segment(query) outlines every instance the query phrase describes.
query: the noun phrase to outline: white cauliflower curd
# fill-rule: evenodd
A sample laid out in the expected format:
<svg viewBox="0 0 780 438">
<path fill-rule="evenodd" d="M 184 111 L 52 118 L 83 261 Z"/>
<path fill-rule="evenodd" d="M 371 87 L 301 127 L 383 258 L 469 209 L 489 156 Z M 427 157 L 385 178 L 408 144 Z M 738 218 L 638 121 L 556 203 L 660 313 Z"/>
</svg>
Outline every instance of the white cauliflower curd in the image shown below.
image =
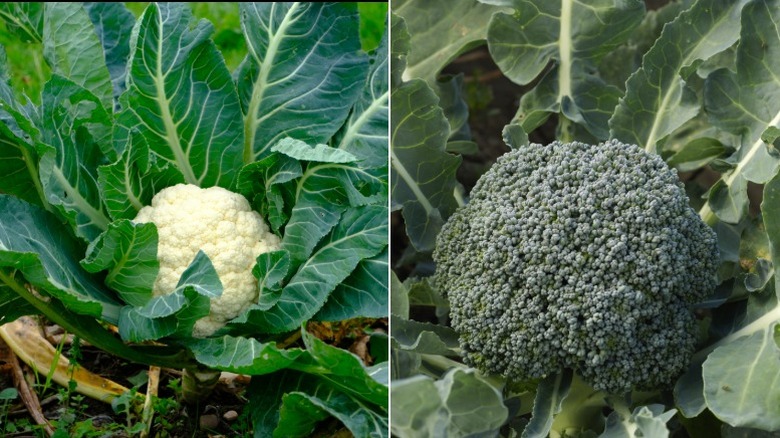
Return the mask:
<svg viewBox="0 0 780 438">
<path fill-rule="evenodd" d="M 197 337 L 207 337 L 247 309 L 258 298 L 257 279 L 251 273 L 259 254 L 279 249 L 280 239 L 272 233 L 262 217 L 251 208 L 247 200 L 242 196 L 219 187 L 203 188 L 187 184 L 179 184 L 164 189 L 155 195 L 150 206 L 143 207 L 133 221 L 137 223 L 155 223 L 159 234 L 158 248 L 159 272 L 154 285 L 153 294 L 159 296 L 173 292 L 182 274 L 201 249 L 209 257 L 223 285 L 222 297 L 212 299 L 210 314 L 196 322 L 192 336 Z"/>
</svg>

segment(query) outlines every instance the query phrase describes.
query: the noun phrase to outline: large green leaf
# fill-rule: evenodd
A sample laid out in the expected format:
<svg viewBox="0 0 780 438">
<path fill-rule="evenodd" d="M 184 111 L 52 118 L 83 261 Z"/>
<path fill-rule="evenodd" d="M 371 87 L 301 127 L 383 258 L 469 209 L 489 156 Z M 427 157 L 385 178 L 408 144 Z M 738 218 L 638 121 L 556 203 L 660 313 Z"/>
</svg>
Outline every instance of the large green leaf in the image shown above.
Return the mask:
<svg viewBox="0 0 780 438">
<path fill-rule="evenodd" d="M 306 354 L 301 356 L 291 368 L 316 375 L 323 380 L 345 392 L 364 401 L 386 409 L 389 405 L 388 390 L 388 369 L 385 364 L 380 364 L 367 368 L 357 356 L 350 352 L 330 345 L 302 329 L 302 338 L 306 347 Z"/>
<path fill-rule="evenodd" d="M 325 235 L 329 233 L 349 205 L 353 207 L 378 203 L 384 205 L 387 191 L 386 170 L 382 168 L 360 168 L 353 164 L 324 163 L 309 166 L 297 182 L 296 200 L 283 236 L 282 247 L 290 252 L 292 260 L 297 264 L 308 258 L 315 247 Z"/>
<path fill-rule="evenodd" d="M 780 430 L 780 388 L 777 383 L 780 382 L 780 349 L 775 340 L 775 328 L 777 322 L 763 330 L 719 348 L 709 355 L 703 366 L 704 394 L 709 409 L 720 419 L 733 426 L 741 426 L 767 430 Z"/>
<path fill-rule="evenodd" d="M 336 287 L 349 276 L 362 259 L 373 257 L 382 251 L 387 244 L 387 209 L 383 206 L 366 206 L 346 210 L 333 230 L 324 240 L 311 257 L 302 264 L 283 289 L 274 307 L 267 310 L 251 308 L 243 315 L 232 322 L 239 323 L 248 323 L 261 332 L 277 333 L 293 329 L 316 314 Z"/>
<path fill-rule="evenodd" d="M 62 301 L 72 312 L 102 318 L 111 323 L 116 323 L 119 315 L 119 303 L 111 291 L 104 287 L 100 279 L 86 272 L 77 262 L 82 256 L 83 250 L 67 228 L 51 214 L 35 206 L 8 195 L 0 195 L 0 265 L 18 269 L 29 283 Z"/>
<path fill-rule="evenodd" d="M 277 375 L 253 378 L 250 387 L 250 403 L 254 424 L 255 436 L 296 437 L 310 436 L 318 422 L 330 416 L 337 418 L 357 437 L 387 437 L 388 427 L 386 413 L 374 406 L 361 401 L 313 376 L 291 370 L 287 370 Z"/>
<path fill-rule="evenodd" d="M 14 116 L 23 117 L 10 106 L 8 102 L 4 102 L 0 108 L 0 176 L 0 191 L 7 194 L 11 194 L 34 204 L 42 205 L 45 196 L 38 175 L 38 154 L 27 133 L 20 129 L 12 129 L 18 126 Z M 28 129 L 33 129 L 31 125 L 28 121 Z"/>
<path fill-rule="evenodd" d="M 97 167 L 106 162 L 100 146 L 106 144 L 110 130 L 110 116 L 97 98 L 87 90 L 64 78 L 55 75 L 44 87 L 42 102 L 42 118 L 39 126 L 44 144 L 39 147 L 41 158 L 39 168 L 41 181 L 47 199 L 68 221 L 75 230 L 77 235 L 90 241 L 107 229 L 109 220 L 99 194 Z"/>
<path fill-rule="evenodd" d="M 379 318 L 388 316 L 388 248 L 383 252 L 374 257 L 362 260 L 351 274 L 337 286 L 321 310 L 315 316 L 316 320 L 333 321 L 350 319 L 360 317 L 368 317 Z"/>
<path fill-rule="evenodd" d="M 0 18 L 2 18 L 9 30 L 17 34 L 26 41 L 42 41 L 44 25 L 44 2 L 2 2 L 0 5 Z"/>
<path fill-rule="evenodd" d="M 547 437 L 553 425 L 553 418 L 561 411 L 563 401 L 568 395 L 571 387 L 573 375 L 572 370 L 563 370 L 563 371 L 546 377 L 539 384 L 536 391 L 531 419 L 522 434 L 522 438 L 540 438 Z"/>
<path fill-rule="evenodd" d="M 389 94 L 388 73 L 388 33 L 386 32 L 380 43 L 379 47 L 370 55 L 370 71 L 361 95 L 355 104 L 342 130 L 336 138 L 338 148 L 350 152 L 358 158 L 361 167 L 387 167 L 387 154 L 388 150 L 387 137 L 389 112 L 388 107 Z"/>
<path fill-rule="evenodd" d="M 237 85 L 246 117 L 244 123 L 244 162 L 249 163 L 268 156 L 271 147 L 284 137 L 292 137 L 310 144 L 325 143 L 339 130 L 360 93 L 368 70 L 367 56 L 360 52 L 357 7 L 349 3 L 310 3 L 244 3 L 240 5 L 241 21 L 249 52 L 238 73 Z"/>
<path fill-rule="evenodd" d="M 113 95 L 110 75 L 105 63 L 101 43 L 87 12 L 80 2 L 45 2 L 43 35 L 44 55 L 53 72 L 64 77 L 85 88 L 97 96 L 106 108 L 113 108 Z"/>
<path fill-rule="evenodd" d="M 747 205 L 747 181 L 763 184 L 774 176 L 780 167 L 780 154 L 764 142 L 762 136 L 767 129 L 780 127 L 780 78 L 777 73 L 780 69 L 780 35 L 776 32 L 757 32 L 756 29 L 780 27 L 780 1 L 754 1 L 744 7 L 742 15 L 742 32 L 738 47 L 736 73 L 725 68 L 714 71 L 707 79 L 705 86 L 705 107 L 713 124 L 722 129 L 737 135 L 742 138 L 737 151 L 731 160 L 736 164 L 735 168 L 725 174 L 722 184 L 721 198 L 716 198 L 714 191 L 710 196 L 710 202 L 699 212 L 705 220 L 710 220 L 713 213 L 726 222 L 737 223 L 747 209 L 743 207 L 735 214 L 722 206 Z"/>
<path fill-rule="evenodd" d="M 398 349 L 423 354 L 430 354 L 459 357 L 459 348 L 458 335 L 452 328 L 435 324 L 424 322 L 420 322 L 403 318 L 395 315 L 391 315 L 392 338 L 393 346 Z"/>
<path fill-rule="evenodd" d="M 626 84 L 626 93 L 609 122 L 611 136 L 625 142 L 639 145 L 649 151 L 656 151 L 658 142 L 698 114 L 700 105 L 694 92 L 687 86 L 686 82 L 695 69 L 689 67 L 694 66 L 698 61 L 705 60 L 731 46 L 739 38 L 739 27 L 734 24 L 747 0 L 704 0 L 698 2 L 682 13 L 673 21 L 665 26 L 661 36 L 643 58 L 642 67 L 631 75 Z"/>
<path fill-rule="evenodd" d="M 253 375 L 267 374 L 288 367 L 300 356 L 304 354 L 304 350 L 297 349 L 279 350 L 274 343 L 262 343 L 252 338 L 224 336 L 220 337 L 201 339 L 193 338 L 179 341 L 184 345 L 188 347 L 198 362 L 211 368 L 238 373 Z"/>
<path fill-rule="evenodd" d="M 458 206 L 454 194 L 458 184 L 455 178 L 455 173 L 461 161 L 460 157 L 445 152 L 446 141 L 449 136 L 449 124 L 438 104 L 438 99 L 433 91 L 423 80 L 415 79 L 393 89 L 391 100 L 391 160 L 392 202 L 395 207 L 402 207 L 407 233 L 414 248 L 421 252 L 432 251 L 435 239 L 443 223 Z"/>
<path fill-rule="evenodd" d="M 141 208 L 150 204 L 154 195 L 164 188 L 185 182 L 182 174 L 170 163 L 165 161 L 158 163 L 156 155 L 150 153 L 146 140 L 141 134 L 134 132 L 119 159 L 110 165 L 100 166 L 97 171 L 98 177 L 99 189 L 107 210 L 112 219 L 134 219 Z"/>
<path fill-rule="evenodd" d="M 160 160 L 172 163 L 182 174 L 187 183 L 205 187 L 215 186 L 230 187 L 241 165 L 241 150 L 243 142 L 242 115 L 238 98 L 229 72 L 222 57 L 209 38 L 214 27 L 204 19 L 195 24 L 189 6 L 182 3 L 152 3 L 145 11 L 134 29 L 127 79 L 128 90 L 123 96 L 121 104 L 124 109 L 119 116 L 115 136 L 120 150 L 124 148 L 132 131 L 137 130 Z"/>
<path fill-rule="evenodd" d="M 22 316 L 31 315 L 35 315 L 40 313 L 37 309 L 3 282 L 0 282 L 0 325 L 2 325 L 13 321 Z"/>
<path fill-rule="evenodd" d="M 281 229 L 289 220 L 290 212 L 295 201 L 296 191 L 296 184 L 294 180 L 302 175 L 301 163 L 283 154 L 273 154 L 259 161 L 248 164 L 241 169 L 236 190 L 249 199 L 255 209 L 259 211 L 262 216 L 267 218 L 273 231 L 279 234 Z"/>
<path fill-rule="evenodd" d="M 126 8 L 122 2 L 85 2 L 84 7 L 87 11 L 102 45 L 106 66 L 110 75 L 113 88 L 113 95 L 116 102 L 125 89 L 126 67 L 130 51 L 130 38 L 135 22 L 135 16 Z"/>
<path fill-rule="evenodd" d="M 666 438 L 670 435 L 666 424 L 676 414 L 676 410 L 665 411 L 664 405 L 656 404 L 657 405 L 642 406 L 635 408 L 633 412 L 613 412 L 607 417 L 604 431 L 598 438 L 630 438 L 641 436 L 660 438 Z"/>
<path fill-rule="evenodd" d="M 89 245 L 85 258 L 81 261 L 81 265 L 88 271 L 93 273 L 107 270 L 105 281 L 106 285 L 113 289 L 128 304 L 139 306 L 146 304 L 152 294 L 152 289 L 159 270 L 159 263 L 157 256 L 158 234 L 154 224 L 136 224 L 126 220 L 120 220 L 110 224 L 107 231 L 102 234 Z"/>
<path fill-rule="evenodd" d="M 406 59 L 406 67 L 405 78 L 423 78 L 431 88 L 435 86 L 437 76 L 442 69 L 460 54 L 483 43 L 486 36 L 490 16 L 500 8 L 480 3 L 476 0 L 463 0 L 455 2 L 444 0 L 400 0 L 392 3 L 393 13 L 403 18 L 411 38 L 411 46 Z"/>
<path fill-rule="evenodd" d="M 570 0 L 539 2 L 525 0 L 509 2 L 515 10 L 511 13 L 497 13 L 492 17 L 487 35 L 488 44 L 492 57 L 507 77 L 521 85 L 526 85 L 539 76 L 552 60 L 556 62 L 556 67 L 548 71 L 533 91 L 523 97 L 518 118 L 526 132 L 530 132 L 540 125 L 550 112 L 561 113 L 571 120 L 585 126 L 591 134 L 605 140 L 609 134 L 606 124 L 622 93 L 616 87 L 608 85 L 592 73 L 604 56 L 627 40 L 644 16 L 644 2 L 639 0 L 626 1 L 604 0 L 581 2 Z"/>
<path fill-rule="evenodd" d="M 219 277 L 208 256 L 201 249 L 182 274 L 175 289 L 169 293 L 148 299 L 142 306 L 126 306 L 122 308 L 118 326 L 120 334 L 124 340 L 135 342 L 159 339 L 173 334 L 187 338 L 192 337 L 193 327 L 197 320 L 209 314 L 211 299 L 222 295 L 223 286 Z"/>
<path fill-rule="evenodd" d="M 503 402 L 500 392 L 472 370 L 453 368 L 438 382 L 426 376 L 420 375 L 393 382 L 391 394 L 393 402 L 391 413 L 391 430 L 395 435 L 412 438 L 420 438 L 436 436 L 495 436 L 507 417 L 508 411 Z"/>
</svg>

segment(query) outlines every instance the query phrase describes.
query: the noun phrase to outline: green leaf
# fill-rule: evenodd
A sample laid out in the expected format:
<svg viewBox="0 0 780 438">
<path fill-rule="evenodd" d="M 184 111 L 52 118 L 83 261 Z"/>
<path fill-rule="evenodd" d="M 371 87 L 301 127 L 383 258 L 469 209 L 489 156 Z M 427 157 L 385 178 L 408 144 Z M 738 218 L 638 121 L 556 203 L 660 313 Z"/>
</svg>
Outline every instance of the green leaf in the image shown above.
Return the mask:
<svg viewBox="0 0 780 438">
<path fill-rule="evenodd" d="M 105 64 L 102 46 L 91 20 L 87 12 L 81 3 L 75 2 L 45 2 L 43 35 L 44 57 L 54 73 L 62 76 L 95 94 L 106 109 L 113 107 L 111 78 Z"/>
<path fill-rule="evenodd" d="M 417 353 L 459 357 L 459 349 L 458 334 L 450 327 L 434 324 L 404 319 L 393 314 L 391 317 L 391 332 L 394 348 Z"/>
<path fill-rule="evenodd" d="M 715 158 L 720 156 L 728 151 L 728 148 L 721 143 L 717 138 L 697 138 L 687 143 L 673 155 L 666 160 L 668 165 L 676 168 L 680 171 L 689 171 L 697 169 L 704 166 Z"/>
<path fill-rule="evenodd" d="M 306 347 L 307 355 L 301 356 L 292 368 L 312 374 L 356 398 L 383 408 L 387 410 L 389 404 L 387 367 L 383 365 L 367 368 L 357 356 L 347 351 L 330 345 L 318 339 L 311 334 L 302 329 L 302 338 Z M 377 377 L 376 373 L 383 374 Z"/>
<path fill-rule="evenodd" d="M 509 124 L 504 127 L 502 134 L 502 138 L 506 145 L 513 149 L 517 149 L 524 146 L 528 145 L 529 143 L 528 135 L 525 131 L 520 125 L 516 124 Z"/>
<path fill-rule="evenodd" d="M 780 428 L 780 389 L 776 384 L 780 379 L 780 351 L 774 339 L 775 322 L 766 329 L 719 348 L 709 355 L 703 366 L 704 394 L 709 409 L 721 420 L 733 426 L 740 426 L 756 428 L 764 430 L 776 430 Z"/>
<path fill-rule="evenodd" d="M 260 254 L 257 258 L 257 262 L 252 272 L 258 280 L 258 286 L 259 296 L 255 308 L 262 310 L 268 310 L 277 303 L 282 291 L 284 285 L 290 274 L 291 264 L 289 251 L 281 250 Z"/>
<path fill-rule="evenodd" d="M 135 16 L 126 8 L 122 2 L 85 2 L 84 6 L 94 27 L 102 46 L 106 65 L 112 82 L 113 96 L 116 103 L 125 89 L 126 67 L 130 51 L 130 38 L 135 22 Z"/>
<path fill-rule="evenodd" d="M 45 2 L 2 2 L 0 5 L 0 17 L 5 22 L 8 29 L 19 36 L 25 41 L 32 42 L 39 42 L 43 40 L 44 24 L 44 8 Z"/>
<path fill-rule="evenodd" d="M 739 148 L 733 157 L 736 167 L 725 175 L 723 180 L 733 198 L 732 203 L 741 203 L 745 196 L 746 180 L 761 184 L 772 178 L 780 168 L 780 156 L 768 147 L 761 137 L 769 127 L 780 127 L 780 79 L 777 75 L 780 65 L 780 36 L 775 32 L 756 32 L 756 29 L 777 27 L 780 22 L 780 5 L 777 1 L 759 2 L 753 1 L 742 10 L 742 32 L 737 51 L 737 62 L 736 73 L 726 69 L 717 70 L 708 77 L 705 86 L 704 104 L 713 124 L 720 128 L 741 136 Z M 699 213 L 706 220 L 713 212 L 724 221 L 716 206 L 707 204 Z"/>
<path fill-rule="evenodd" d="M 317 422 L 329 416 L 337 417 L 356 437 L 386 437 L 388 428 L 386 411 L 365 403 L 310 375 L 289 370 L 270 376 L 253 378 L 248 391 L 250 395 L 250 405 L 256 436 L 279 436 L 283 437 L 310 436 Z"/>
<path fill-rule="evenodd" d="M 394 89 L 391 96 L 392 104 L 391 126 L 392 201 L 395 206 L 402 206 L 407 235 L 415 249 L 420 252 L 432 251 L 434 240 L 444 222 L 458 206 L 453 193 L 458 184 L 455 178 L 455 173 L 461 161 L 461 157 L 445 153 L 446 141 L 449 136 L 449 124 L 438 104 L 438 99 L 432 90 L 421 80 L 412 80 Z"/>
<path fill-rule="evenodd" d="M 499 391 L 473 371 L 453 368 L 439 382 L 421 374 L 407 379 L 393 381 L 391 395 L 393 402 L 390 420 L 392 434 L 410 438 L 440 436 L 495 436 L 507 417 L 508 412 Z"/>
<path fill-rule="evenodd" d="M 175 316 L 170 316 L 163 318 L 150 318 L 139 313 L 137 308 L 130 306 L 125 306 L 121 308 L 119 320 L 117 325 L 120 336 L 125 342 L 141 342 L 160 339 L 175 333 L 177 329 L 177 322 Z"/>
<path fill-rule="evenodd" d="M 51 214 L 9 195 L 0 195 L 0 266 L 11 267 L 19 270 L 28 282 L 60 300 L 72 311 L 80 314 L 101 317 L 108 322 L 116 324 L 119 314 L 119 304 L 111 291 L 104 287 L 99 279 L 85 271 L 78 263 L 83 250 L 67 228 Z"/>
<path fill-rule="evenodd" d="M 320 309 L 336 286 L 346 279 L 362 259 L 373 257 L 382 251 L 387 244 L 387 209 L 382 206 L 366 206 L 348 209 L 342 216 L 339 222 L 310 258 L 301 265 L 284 288 L 275 306 L 265 311 L 253 307 L 243 315 L 232 322 L 237 323 L 249 323 L 259 331 L 269 333 L 277 333 L 293 329 L 316 314 Z"/>
<path fill-rule="evenodd" d="M 407 65 L 407 56 L 411 49 L 411 37 L 409 34 L 408 28 L 404 19 L 398 16 L 395 12 L 391 11 L 390 15 L 391 25 L 391 36 L 392 40 L 390 50 L 391 68 L 390 72 L 392 88 L 394 89 L 403 82 L 402 77 Z"/>
<path fill-rule="evenodd" d="M 105 162 L 100 147 L 110 129 L 110 117 L 98 99 L 87 90 L 59 76 L 54 76 L 44 87 L 43 93 L 41 129 L 43 145 L 39 146 L 40 160 L 40 177 L 47 199 L 68 221 L 75 230 L 77 235 L 90 241 L 107 229 L 109 221 L 99 194 L 97 176 L 97 167 Z"/>
<path fill-rule="evenodd" d="M 152 223 L 142 224 L 136 224 L 126 220 L 120 220 L 110 224 L 108 230 L 102 234 L 89 245 L 85 258 L 81 261 L 81 265 L 88 271 L 94 273 L 107 270 L 105 284 L 114 290 L 126 303 L 137 306 L 143 306 L 152 295 L 152 289 L 159 270 L 159 263 L 157 259 L 157 247 L 158 241 L 157 228 Z"/>
<path fill-rule="evenodd" d="M 73 312 L 56 299 L 41 297 L 31 292 L 15 278 L 0 271 L 0 281 L 13 288 L 16 293 L 32 305 L 52 322 L 62 327 L 67 331 L 88 342 L 95 347 L 131 362 L 143 364 L 174 368 L 192 366 L 193 360 L 180 348 L 156 345 L 152 346 L 130 346 L 124 343 L 102 324 L 93 318 L 78 314 Z"/>
<path fill-rule="evenodd" d="M 120 158 L 112 164 L 101 166 L 97 169 L 99 190 L 108 212 L 112 219 L 134 219 L 143 207 L 151 204 L 152 197 L 164 188 L 183 183 L 184 179 L 181 173 L 167 162 L 160 164 L 156 161 L 156 155 L 150 153 L 146 140 L 143 136 L 137 133 L 133 133 Z"/>
<path fill-rule="evenodd" d="M 411 47 L 408 53 L 405 77 L 410 78 L 420 78 L 426 81 L 430 87 L 434 87 L 438 73 L 458 55 L 470 49 L 482 44 L 487 34 L 487 26 L 490 16 L 499 9 L 473 0 L 453 2 L 445 0 L 402 0 L 392 3 L 393 13 L 403 18 L 411 36 Z"/>
<path fill-rule="evenodd" d="M 570 120 L 583 125 L 596 138 L 605 139 L 609 136 L 606 126 L 622 92 L 593 74 L 601 58 L 627 40 L 643 18 L 645 6 L 640 0 L 626 1 L 602 0 L 587 3 L 568 0 L 557 2 L 534 2 L 526 0 L 512 3 L 515 10 L 511 13 L 497 13 L 491 18 L 487 36 L 488 46 L 494 60 L 508 78 L 521 85 L 526 85 L 539 76 L 551 61 L 556 61 L 556 67 L 546 73 L 542 81 L 531 93 L 524 96 L 517 116 L 526 132 L 530 132 L 540 125 L 550 112 L 563 114 Z"/>
<path fill-rule="evenodd" d="M 391 294 L 390 303 L 390 315 L 398 316 L 403 319 L 409 319 L 409 291 L 405 284 L 400 281 L 394 270 L 390 277 L 390 290 Z"/>
<path fill-rule="evenodd" d="M 182 274 L 175 289 L 169 293 L 152 298 L 139 307 L 127 306 L 123 308 L 119 323 L 119 332 L 124 340 L 136 342 L 156 339 L 175 334 L 185 337 L 190 337 L 196 321 L 210 313 L 211 299 L 221 296 L 223 287 L 218 275 L 207 255 L 201 249 Z"/>
<path fill-rule="evenodd" d="M 28 302 L 21 296 L 12 290 L 9 286 L 2 282 L 0 282 L 0 325 L 2 325 L 13 321 L 22 316 L 31 315 L 36 315 L 40 313 L 35 307 Z"/>
<path fill-rule="evenodd" d="M 242 3 L 240 7 L 242 28 L 250 52 L 237 74 L 237 85 L 246 117 L 244 121 L 244 164 L 255 161 L 269 155 L 271 147 L 284 137 L 292 137 L 310 144 L 326 143 L 342 126 L 353 104 L 360 94 L 368 69 L 367 55 L 360 52 L 357 9 L 354 3 Z"/>
<path fill-rule="evenodd" d="M 298 349 L 279 350 L 273 343 L 262 343 L 252 338 L 225 336 L 221 337 L 201 339 L 193 338 L 179 340 L 179 342 L 190 350 L 198 362 L 211 368 L 238 373 L 252 375 L 268 374 L 290 366 L 305 351 Z"/>
<path fill-rule="evenodd" d="M 239 173 L 237 188 L 239 192 L 251 201 L 254 208 L 258 210 L 262 216 L 267 218 L 273 231 L 279 234 L 282 227 L 286 224 L 290 217 L 292 206 L 295 201 L 297 187 L 293 181 L 303 175 L 301 165 L 297 160 L 282 154 L 273 154 L 261 160 L 244 166 Z"/>
<path fill-rule="evenodd" d="M 274 146 L 271 147 L 271 152 L 278 152 L 300 161 L 304 160 L 307 161 L 329 163 L 349 163 L 357 161 L 356 157 L 350 153 L 340 149 L 333 148 L 324 144 L 309 145 L 305 142 L 288 137 L 285 137 L 277 142 Z"/>
<path fill-rule="evenodd" d="M 31 143 L 32 139 L 40 136 L 37 130 L 22 114 L 11 107 L 14 101 L 1 103 L 0 110 L 0 176 L 0 192 L 13 195 L 28 202 L 42 206 L 46 197 L 39 179 L 38 164 L 39 159 L 35 146 Z M 21 122 L 22 126 L 17 122 Z"/>
<path fill-rule="evenodd" d="M 388 34 L 386 30 L 379 46 L 370 56 L 369 62 L 370 66 L 368 76 L 361 94 L 355 103 L 343 128 L 336 137 L 337 147 L 352 154 L 357 157 L 362 167 L 383 167 L 387 165 L 388 144 L 387 146 L 389 112 L 388 105 L 389 96 L 388 71 Z"/>
<path fill-rule="evenodd" d="M 571 370 L 564 370 L 556 374 L 548 376 L 539 383 L 534 401 L 532 416 L 530 421 L 522 433 L 522 438 L 526 438 L 547 437 L 553 424 L 553 419 L 561 410 L 563 401 L 568 395 L 571 386 L 573 374 Z"/>
<path fill-rule="evenodd" d="M 322 309 L 315 315 L 314 319 L 322 321 L 339 321 L 361 317 L 380 318 L 388 316 L 388 249 L 386 248 L 383 252 L 371 258 L 361 260 L 353 272 L 334 289 Z"/>
<path fill-rule="evenodd" d="M 241 150 L 243 142 L 242 117 L 239 101 L 229 72 L 220 53 L 209 38 L 214 27 L 204 19 L 195 24 L 188 5 L 181 3 L 151 3 L 136 25 L 131 45 L 127 81 L 128 89 L 121 102 L 124 111 L 118 116 L 115 138 L 121 151 L 129 140 L 130 133 L 135 129 L 145 139 L 150 149 L 162 161 L 169 162 L 182 173 L 186 182 L 203 187 L 217 186 L 230 187 L 241 165 Z"/>
<path fill-rule="evenodd" d="M 606 420 L 605 431 L 598 437 L 603 438 L 632 438 L 640 436 L 658 438 L 665 438 L 669 436 L 669 431 L 666 424 L 677 412 L 673 409 L 665 412 L 665 405 L 655 404 L 657 405 L 642 406 L 635 408 L 633 412 L 628 416 L 622 415 L 616 411 L 610 413 Z"/>
<path fill-rule="evenodd" d="M 329 233 L 348 206 L 354 207 L 375 204 L 385 205 L 387 189 L 386 170 L 378 168 L 370 169 L 360 168 L 350 164 L 325 163 L 320 165 L 310 166 L 298 181 L 296 191 L 296 200 L 282 240 L 282 248 L 288 250 L 296 266 L 309 257 L 315 247 L 325 235 Z"/>
<path fill-rule="evenodd" d="M 686 82 L 695 69 L 688 68 L 726 49 L 738 40 L 740 27 L 734 25 L 734 20 L 739 14 L 746 1 L 718 0 L 706 0 L 697 2 L 664 27 L 661 36 L 643 58 L 642 67 L 631 75 L 626 84 L 626 92 L 609 122 L 611 136 L 624 142 L 638 145 L 649 151 L 656 151 L 657 143 L 699 113 L 700 105 L 697 98 Z"/>
</svg>

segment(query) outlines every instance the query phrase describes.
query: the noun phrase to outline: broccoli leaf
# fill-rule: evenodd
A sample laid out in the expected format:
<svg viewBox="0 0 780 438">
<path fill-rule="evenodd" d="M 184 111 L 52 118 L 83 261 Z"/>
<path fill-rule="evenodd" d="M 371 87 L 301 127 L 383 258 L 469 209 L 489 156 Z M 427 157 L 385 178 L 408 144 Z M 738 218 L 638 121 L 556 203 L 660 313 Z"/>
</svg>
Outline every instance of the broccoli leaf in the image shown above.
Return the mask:
<svg viewBox="0 0 780 438">
<path fill-rule="evenodd" d="M 475 371 L 452 368 L 441 380 L 435 381 L 426 376 L 420 375 L 406 379 L 393 381 L 391 392 L 393 403 L 391 414 L 391 431 L 398 436 L 413 437 L 448 436 L 494 436 L 507 418 L 508 412 L 499 391 L 484 380 Z"/>
<path fill-rule="evenodd" d="M 487 24 L 490 17 L 498 8 L 472 0 L 459 1 L 455 3 L 445 0 L 429 1 L 404 0 L 394 2 L 392 6 L 393 13 L 403 18 L 412 37 L 411 44 L 412 49 L 408 54 L 405 77 L 425 79 L 429 86 L 434 87 L 438 73 L 458 55 L 482 43 L 487 34 Z"/>
<path fill-rule="evenodd" d="M 510 2 L 515 10 L 511 13 L 497 13 L 492 17 L 487 35 L 487 40 L 491 55 L 506 76 L 520 85 L 528 84 L 542 73 L 550 61 L 557 60 L 557 65 L 543 76 L 540 84 L 522 98 L 517 118 L 526 132 L 530 132 L 541 124 L 551 112 L 563 114 L 570 120 L 583 125 L 594 136 L 603 140 L 609 135 L 606 125 L 622 93 L 618 88 L 603 82 L 599 77 L 592 74 L 601 58 L 628 39 L 644 15 L 644 2 L 604 0 L 587 4 L 570 0 L 559 2 L 535 2 L 527 1 Z"/>
<path fill-rule="evenodd" d="M 553 425 L 553 419 L 561 410 L 564 399 L 568 396 L 572 381 L 573 375 L 572 370 L 564 370 L 556 374 L 551 375 L 542 380 L 538 385 L 534 402 L 531 420 L 523 431 L 522 438 L 542 438 L 548 436 Z"/>
<path fill-rule="evenodd" d="M 454 193 L 457 186 L 455 172 L 461 161 L 460 157 L 445 152 L 450 125 L 438 104 L 438 99 L 432 90 L 421 80 L 415 79 L 395 88 L 392 93 L 391 126 L 392 203 L 396 208 L 402 207 L 408 235 L 417 252 L 432 252 L 435 238 L 444 222 L 457 207 Z"/>
<path fill-rule="evenodd" d="M 732 158 L 737 166 L 723 176 L 722 184 L 728 189 L 719 191 L 721 198 L 710 197 L 710 201 L 699 213 L 708 221 L 713 212 L 720 219 L 735 224 L 746 210 L 742 208 L 737 215 L 723 205 L 747 205 L 746 187 L 748 181 L 761 184 L 772 178 L 780 167 L 780 155 L 762 139 L 762 135 L 769 127 L 780 127 L 780 79 L 776 73 L 780 67 L 780 36 L 775 32 L 761 33 L 754 30 L 764 28 L 775 28 L 780 22 L 780 4 L 776 1 L 763 2 L 752 2 L 744 8 L 742 16 L 742 32 L 737 51 L 737 62 L 736 73 L 725 68 L 714 71 L 707 79 L 705 86 L 704 105 L 714 124 L 720 128 L 741 136 L 741 144 Z"/>
<path fill-rule="evenodd" d="M 698 61 L 705 60 L 731 46 L 739 38 L 739 26 L 735 26 L 733 20 L 740 12 L 747 0 L 736 1 L 724 0 L 708 0 L 698 2 L 664 27 L 662 34 L 653 46 L 644 56 L 641 68 L 631 75 L 626 84 L 626 92 L 609 121 L 610 134 L 614 138 L 643 147 L 649 151 L 656 151 L 658 142 L 698 114 L 700 105 L 695 94 L 685 82 L 695 69 L 689 67 L 694 66 Z"/>
<path fill-rule="evenodd" d="M 241 150 L 243 142 L 242 117 L 239 101 L 229 71 L 210 38 L 214 26 L 203 20 L 194 25 L 190 7 L 182 3 L 151 3 L 136 25 L 137 36 L 133 39 L 127 77 L 127 91 L 123 96 L 121 104 L 124 109 L 117 117 L 117 131 L 115 135 L 119 151 L 125 148 L 132 131 L 137 130 L 160 160 L 169 162 L 179 170 L 187 183 L 205 187 L 215 186 L 230 187 L 241 165 Z"/>
<path fill-rule="evenodd" d="M 310 144 L 324 143 L 336 133 L 344 122 L 365 80 L 368 68 L 367 56 L 360 52 L 357 9 L 354 4 L 340 3 L 241 3 L 240 8 L 242 26 L 249 50 L 249 54 L 237 73 L 237 85 L 245 115 L 243 160 L 245 164 L 262 159 L 270 153 L 270 148 L 284 137 L 292 137 Z M 315 70 L 320 74 L 302 74 Z"/>
</svg>

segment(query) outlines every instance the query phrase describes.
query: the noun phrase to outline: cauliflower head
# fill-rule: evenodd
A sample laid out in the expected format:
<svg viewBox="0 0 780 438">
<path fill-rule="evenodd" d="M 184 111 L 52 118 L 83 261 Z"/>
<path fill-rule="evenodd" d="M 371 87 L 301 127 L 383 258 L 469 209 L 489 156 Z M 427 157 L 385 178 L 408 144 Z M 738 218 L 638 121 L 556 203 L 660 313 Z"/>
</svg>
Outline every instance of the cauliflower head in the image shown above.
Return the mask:
<svg viewBox="0 0 780 438">
<path fill-rule="evenodd" d="M 164 189 L 155 195 L 150 206 L 143 207 L 134 219 L 136 223 L 154 223 L 158 231 L 158 248 L 159 272 L 153 288 L 153 295 L 158 296 L 173 292 L 182 274 L 201 249 L 209 257 L 223 285 L 223 292 L 220 297 L 211 300 L 210 314 L 197 321 L 193 329 L 193 337 L 207 337 L 247 309 L 258 297 L 257 280 L 251 272 L 260 254 L 278 249 L 280 245 L 280 239 L 272 233 L 262 217 L 251 208 L 247 200 L 242 196 L 219 187 L 203 188 L 188 184 L 180 184 Z"/>
<path fill-rule="evenodd" d="M 484 371 L 499 373 L 517 381 L 541 378 L 565 368 L 573 368 L 595 388 L 618 392 L 633 388 L 648 389 L 669 385 L 686 367 L 696 345 L 697 323 L 690 306 L 704 299 L 714 290 L 719 259 L 716 235 L 691 207 L 676 173 L 658 156 L 633 145 L 612 141 L 596 145 L 556 142 L 546 146 L 532 144 L 505 154 L 475 185 L 469 203 L 455 212 L 442 229 L 433 256 L 437 264 L 435 282 L 448 298 L 453 328 L 458 332 L 465 362 Z"/>
</svg>

